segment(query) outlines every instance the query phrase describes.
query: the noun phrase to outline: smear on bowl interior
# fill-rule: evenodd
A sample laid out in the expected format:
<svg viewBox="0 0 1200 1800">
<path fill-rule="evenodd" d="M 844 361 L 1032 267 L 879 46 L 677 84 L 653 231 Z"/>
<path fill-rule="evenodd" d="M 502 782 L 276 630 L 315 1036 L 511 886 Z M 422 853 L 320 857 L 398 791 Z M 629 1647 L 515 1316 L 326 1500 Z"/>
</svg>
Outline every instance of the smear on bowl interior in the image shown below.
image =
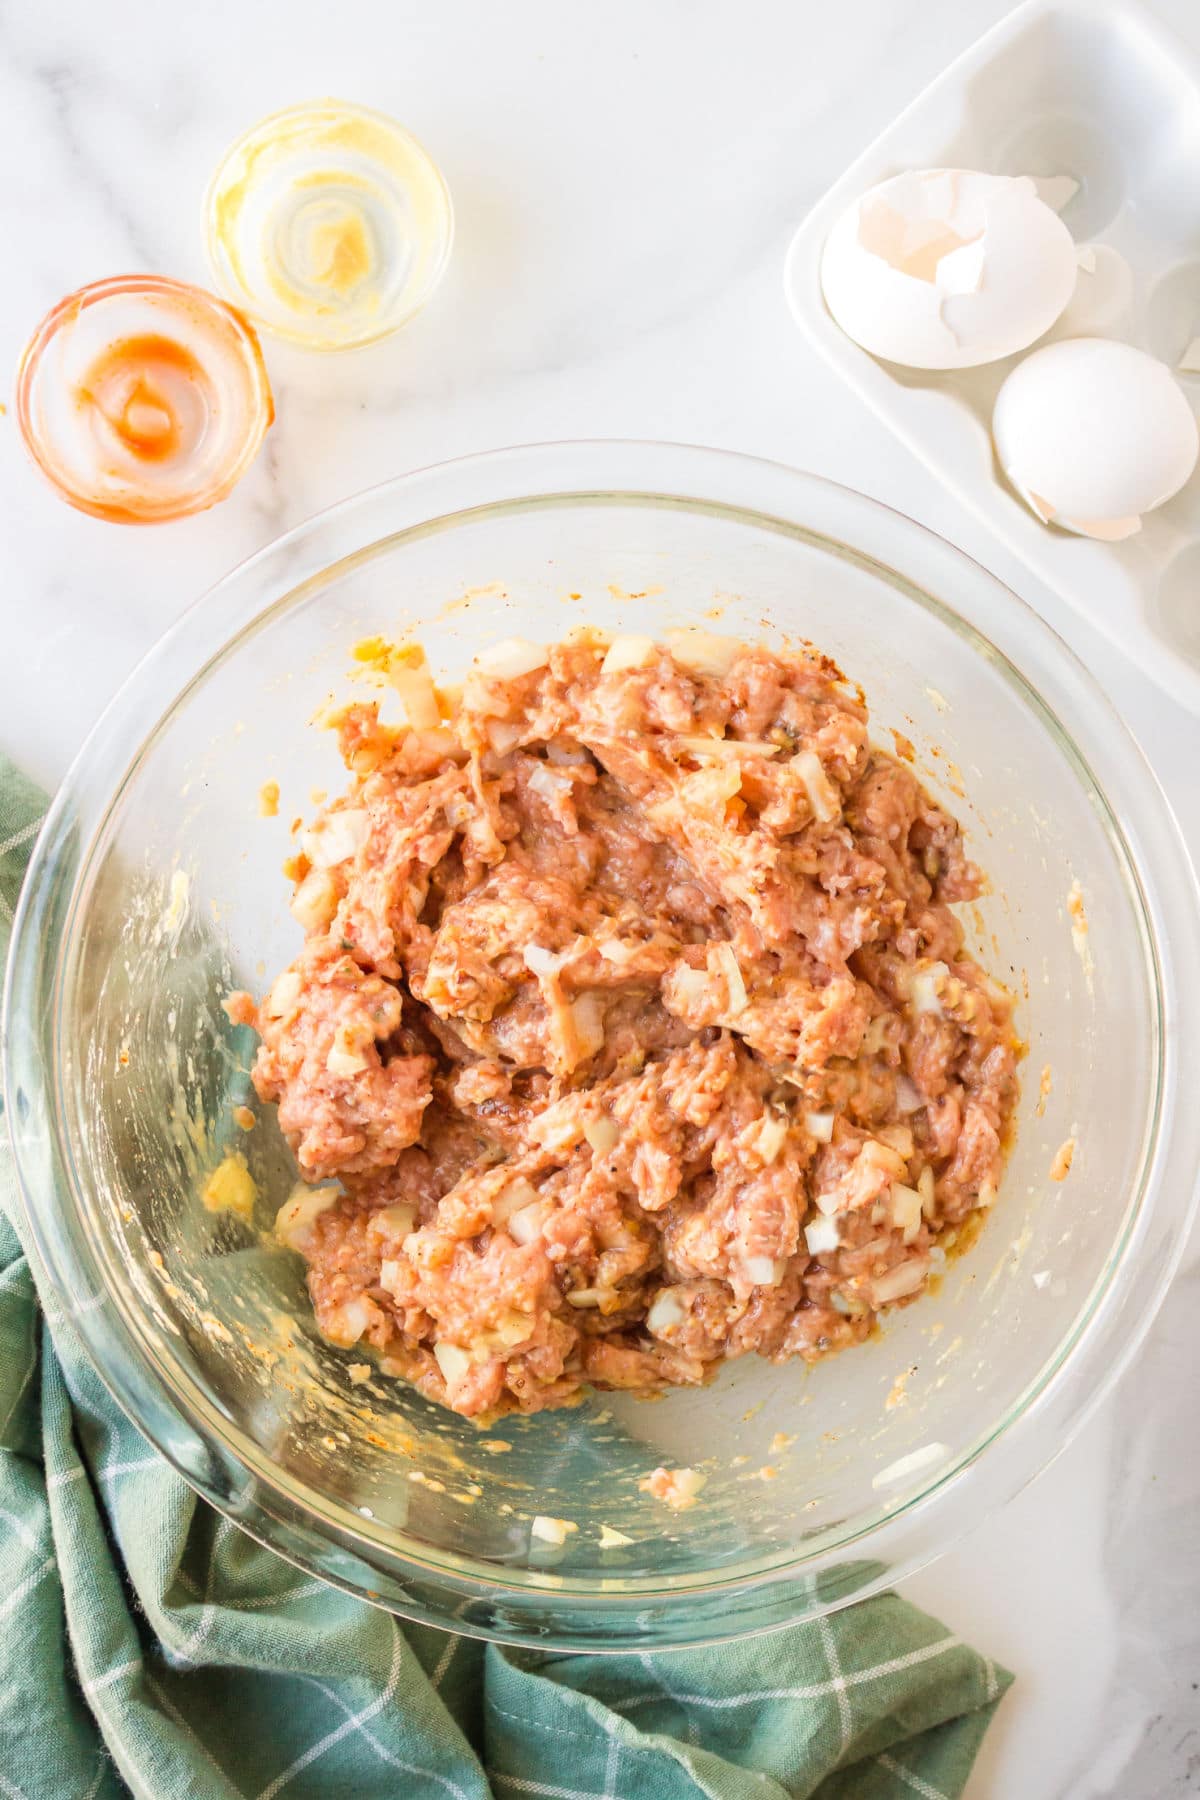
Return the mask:
<svg viewBox="0 0 1200 1800">
<path fill-rule="evenodd" d="M 371 1347 L 384 1371 L 474 1418 L 571 1404 L 587 1387 L 652 1391 L 704 1383 L 740 1354 L 811 1361 L 866 1339 L 887 1309 L 916 1299 L 997 1192 L 1018 1087 L 1011 996 L 968 953 L 955 907 L 984 890 L 955 820 L 923 790 L 911 768 L 869 741 L 867 706 L 832 662 L 812 650 L 776 652 L 692 629 L 657 640 L 580 631 L 553 647 L 509 640 L 476 659 L 462 688 L 437 690 L 420 650 L 371 643 L 366 660 L 400 692 L 408 724 L 383 724 L 376 699 L 349 704 L 331 717 L 351 782 L 304 830 L 290 870 L 304 947 L 261 1000 L 232 995 L 230 1016 L 261 1034 L 253 1078 L 261 1099 L 274 1103 L 303 1180 L 276 1220 L 276 1236 L 305 1259 L 317 1324 L 335 1345 Z"/>
</svg>

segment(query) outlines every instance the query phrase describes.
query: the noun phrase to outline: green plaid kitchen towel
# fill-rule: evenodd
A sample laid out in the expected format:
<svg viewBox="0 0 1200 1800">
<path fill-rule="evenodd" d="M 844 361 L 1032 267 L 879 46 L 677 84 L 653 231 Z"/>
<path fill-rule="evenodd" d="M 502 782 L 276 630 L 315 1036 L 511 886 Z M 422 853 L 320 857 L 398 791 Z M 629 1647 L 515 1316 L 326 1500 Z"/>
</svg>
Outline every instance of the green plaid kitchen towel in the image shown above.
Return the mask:
<svg viewBox="0 0 1200 1800">
<path fill-rule="evenodd" d="M 0 1789 L 2 1800 L 106 1800 L 132 1792 L 142 1800 L 410 1800 L 518 1800 L 692 1800 L 819 1796 L 821 1800 L 936 1800 L 960 1794 L 985 1730 L 1011 1677 L 891 1593 L 811 1624 L 718 1650 L 610 1658 L 531 1655 L 411 1626 L 296 1571 L 201 1502 L 120 1413 L 86 1361 L 69 1320 L 37 1283 L 20 1239 L 22 1224 L 6 1132 L 0 1156 Z M 0 765 L 0 933 L 6 940 L 15 898 L 43 804 L 39 793 Z"/>
</svg>

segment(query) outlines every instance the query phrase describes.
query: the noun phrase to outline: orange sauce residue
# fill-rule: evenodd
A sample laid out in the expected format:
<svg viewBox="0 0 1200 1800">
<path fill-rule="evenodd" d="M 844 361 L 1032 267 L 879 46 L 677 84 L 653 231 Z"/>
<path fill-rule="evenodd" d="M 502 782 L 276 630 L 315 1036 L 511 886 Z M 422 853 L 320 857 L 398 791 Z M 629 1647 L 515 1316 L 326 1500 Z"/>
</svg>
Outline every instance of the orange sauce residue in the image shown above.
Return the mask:
<svg viewBox="0 0 1200 1800">
<path fill-rule="evenodd" d="M 201 364 L 183 344 L 158 334 L 146 334 L 114 340 L 97 358 L 74 392 L 79 407 L 96 409 L 126 452 L 146 463 L 160 463 L 192 446 L 184 444 L 184 424 L 177 401 L 181 382 L 202 391 L 209 384 Z"/>
</svg>

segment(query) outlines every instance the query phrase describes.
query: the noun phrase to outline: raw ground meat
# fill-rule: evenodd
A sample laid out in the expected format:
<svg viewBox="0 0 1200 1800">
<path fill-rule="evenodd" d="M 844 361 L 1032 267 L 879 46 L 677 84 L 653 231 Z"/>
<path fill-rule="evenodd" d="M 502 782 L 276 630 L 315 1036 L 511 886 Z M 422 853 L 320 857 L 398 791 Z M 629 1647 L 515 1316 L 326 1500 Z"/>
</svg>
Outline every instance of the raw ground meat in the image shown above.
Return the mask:
<svg viewBox="0 0 1200 1800">
<path fill-rule="evenodd" d="M 548 650 L 511 642 L 478 660 L 460 696 L 438 696 L 411 650 L 396 666 L 414 729 L 383 726 L 374 703 L 347 707 L 336 722 L 352 785 L 301 834 L 293 909 L 308 933 L 302 953 L 260 1003 L 234 995 L 229 1010 L 262 1036 L 253 1076 L 261 1099 L 274 1102 L 305 1182 L 337 1184 L 290 1202 L 280 1235 L 305 1257 L 317 1322 L 335 1344 L 372 1344 L 384 1367 L 455 1410 L 479 1418 L 570 1403 L 587 1386 L 642 1390 L 706 1382 L 729 1356 L 814 1359 L 866 1338 L 882 1308 L 917 1296 L 971 1216 L 995 1198 L 1018 1086 L 1010 997 L 966 952 L 952 905 L 982 891 L 958 830 L 903 763 L 869 744 L 866 708 L 830 662 L 810 650 L 781 655 L 692 631 L 657 644 L 584 632 Z"/>
</svg>

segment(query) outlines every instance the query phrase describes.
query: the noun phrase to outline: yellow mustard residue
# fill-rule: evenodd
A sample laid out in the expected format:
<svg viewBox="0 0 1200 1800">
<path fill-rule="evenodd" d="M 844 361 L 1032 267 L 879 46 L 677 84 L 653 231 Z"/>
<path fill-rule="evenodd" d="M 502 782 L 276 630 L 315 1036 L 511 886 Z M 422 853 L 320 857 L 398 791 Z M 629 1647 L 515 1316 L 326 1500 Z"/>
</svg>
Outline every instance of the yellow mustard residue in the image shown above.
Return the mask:
<svg viewBox="0 0 1200 1800">
<path fill-rule="evenodd" d="M 209 1177 L 201 1193 L 203 1205 L 211 1212 L 230 1212 L 248 1223 L 251 1219 L 258 1192 L 257 1186 L 249 1171 L 245 1156 L 236 1151 L 228 1154 Z"/>
<path fill-rule="evenodd" d="M 368 664 L 387 663 L 394 648 L 384 637 L 376 635 L 360 640 L 352 646 L 351 655 L 356 662 Z"/>
<path fill-rule="evenodd" d="M 330 216 L 313 225 L 310 237 L 311 278 L 315 284 L 326 287 L 340 296 L 348 294 L 371 273 L 374 258 L 370 239 L 362 215 L 344 207 L 334 208 Z"/>
</svg>

